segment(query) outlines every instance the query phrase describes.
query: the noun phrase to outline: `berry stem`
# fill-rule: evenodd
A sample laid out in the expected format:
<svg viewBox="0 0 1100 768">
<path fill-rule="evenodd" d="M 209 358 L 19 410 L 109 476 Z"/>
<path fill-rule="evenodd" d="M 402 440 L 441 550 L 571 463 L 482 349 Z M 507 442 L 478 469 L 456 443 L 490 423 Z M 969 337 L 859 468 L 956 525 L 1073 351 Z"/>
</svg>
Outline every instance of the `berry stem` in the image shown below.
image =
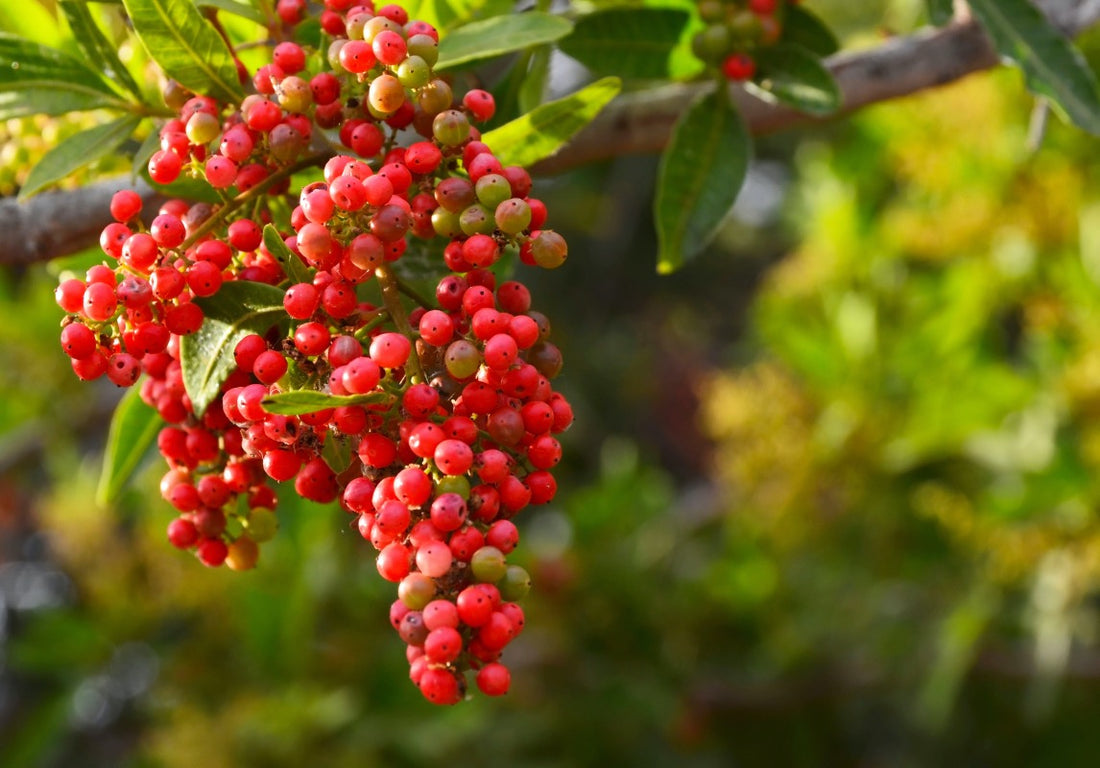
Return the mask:
<svg viewBox="0 0 1100 768">
<path fill-rule="evenodd" d="M 399 276 L 395 274 L 398 289 L 408 297 L 414 301 L 420 306 L 426 309 L 433 309 L 434 303 L 425 298 L 417 289 Z"/>
<path fill-rule="evenodd" d="M 181 251 L 185 251 L 224 221 L 232 213 L 250 202 L 259 198 L 270 188 L 282 180 L 304 169 L 315 166 L 323 162 L 328 158 L 328 154 L 313 154 L 291 165 L 274 172 L 261 182 L 233 198 L 228 203 L 213 214 L 188 237 L 179 247 Z"/>
<path fill-rule="evenodd" d="M 413 332 L 400 297 L 400 282 L 390 265 L 384 264 L 376 268 L 375 275 L 378 280 L 381 290 L 383 302 L 397 330 L 408 338 L 413 344 L 413 350 L 408 359 L 405 369 L 406 377 L 411 381 L 424 381 L 424 375 L 419 356 L 415 350 L 415 343 L 418 337 Z"/>
</svg>

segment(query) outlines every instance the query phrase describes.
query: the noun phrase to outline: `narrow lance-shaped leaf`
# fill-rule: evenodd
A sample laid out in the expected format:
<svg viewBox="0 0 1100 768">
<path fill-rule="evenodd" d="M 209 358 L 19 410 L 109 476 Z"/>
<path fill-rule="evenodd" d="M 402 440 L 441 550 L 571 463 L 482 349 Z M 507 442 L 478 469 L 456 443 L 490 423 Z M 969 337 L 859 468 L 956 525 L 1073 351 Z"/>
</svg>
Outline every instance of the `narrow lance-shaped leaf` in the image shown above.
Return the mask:
<svg viewBox="0 0 1100 768">
<path fill-rule="evenodd" d="M 194 300 L 206 315 L 200 330 L 182 338 L 180 344 L 181 365 L 184 384 L 196 414 L 201 415 L 218 394 L 220 387 L 235 367 L 233 353 L 237 343 L 251 333 L 265 334 L 273 326 L 285 327 L 290 324 L 283 305 L 283 291 L 269 285 L 247 281 L 234 281 L 224 284 L 214 296 Z"/>
<path fill-rule="evenodd" d="M 523 13 L 499 16 L 464 25 L 442 38 L 439 45 L 439 57 L 435 69 L 441 70 L 530 48 L 537 45 L 553 42 L 568 34 L 574 26 L 567 20 L 556 15 L 535 11 Z"/>
<path fill-rule="evenodd" d="M 157 411 L 141 400 L 139 387 L 131 387 L 122 398 L 115 410 L 110 426 L 104 463 L 97 490 L 98 504 L 105 505 L 115 500 L 129 481 L 153 443 L 163 423 Z"/>
<path fill-rule="evenodd" d="M 1045 16 L 1027 0 L 970 0 L 971 10 L 988 32 L 999 52 L 1019 65 L 1025 74 L 1031 89 L 1050 98 L 1077 126 L 1090 133 L 1100 135 L 1100 98 L 1095 77 L 1078 50 L 1046 20 Z"/>
<path fill-rule="evenodd" d="M 537 46 L 532 52 L 528 66 L 517 95 L 519 112 L 526 113 L 535 110 L 542 102 L 548 75 L 551 50 L 551 45 Z"/>
<path fill-rule="evenodd" d="M 196 4 L 200 7 L 210 7 L 236 15 L 249 20 L 261 26 L 266 26 L 267 22 L 262 12 L 251 4 L 234 0 L 197 0 Z"/>
<path fill-rule="evenodd" d="M 600 80 L 567 97 L 544 104 L 531 112 L 484 134 L 483 141 L 491 147 L 503 164 L 528 166 L 553 154 L 596 116 L 621 90 L 621 81 L 614 76 Z"/>
<path fill-rule="evenodd" d="M 780 42 L 799 45 L 815 55 L 823 57 L 831 55 L 839 49 L 839 42 L 831 30 L 813 13 L 801 6 L 789 5 L 786 7 Z M 946 0 L 947 4 L 951 5 L 952 0 Z"/>
<path fill-rule="evenodd" d="M 300 415 L 332 408 L 357 405 L 374 405 L 388 402 L 394 399 L 393 395 L 377 392 L 355 395 L 333 395 L 314 390 L 291 390 L 270 395 L 262 400 L 262 406 L 270 413 L 288 415 Z"/>
<path fill-rule="evenodd" d="M 79 0 L 61 0 L 59 5 L 78 44 L 90 63 L 141 101 L 145 97 L 131 74 L 122 63 L 117 53 L 115 45 L 110 41 L 96 23 L 86 2 Z"/>
<path fill-rule="evenodd" d="M 0 120 L 35 114 L 58 115 L 73 111 L 106 108 L 124 110 L 130 107 L 98 73 L 79 60 L 61 51 L 0 31 Z"/>
<path fill-rule="evenodd" d="M 66 139 L 46 153 L 31 170 L 19 194 L 19 200 L 28 198 L 47 186 L 66 177 L 80 168 L 87 165 L 117 149 L 133 132 L 142 120 L 136 116 L 126 116 L 113 121 L 85 130 Z"/>
<path fill-rule="evenodd" d="M 706 246 L 733 205 L 746 173 L 750 154 L 750 139 L 741 117 L 734 108 L 725 90 L 715 90 L 697 98 L 677 123 L 659 166 L 655 204 L 655 218 L 659 242 L 658 272 L 668 273 L 677 269 Z"/>
<path fill-rule="evenodd" d="M 558 45 L 563 52 L 576 59 L 597 75 L 617 75 L 625 78 L 648 79 L 661 79 L 669 76 L 669 60 L 689 19 L 689 15 L 680 9 L 662 8 L 613 8 L 592 13 L 578 19 L 571 34 L 561 40 Z"/>
<path fill-rule="evenodd" d="M 755 55 L 758 69 L 757 82 L 746 83 L 746 89 L 767 101 L 783 103 L 808 114 L 822 116 L 835 112 L 841 104 L 841 93 L 831 73 L 814 54 L 799 46 L 788 44 L 778 44 L 760 49 Z"/>
<path fill-rule="evenodd" d="M 312 282 L 312 278 L 302 260 L 291 251 L 277 230 L 273 225 L 269 224 L 263 228 L 263 243 L 267 250 L 283 269 L 284 273 L 292 283 Z"/>
<path fill-rule="evenodd" d="M 228 101 L 238 101 L 242 95 L 234 62 L 225 42 L 190 0 L 122 0 L 140 40 L 153 60 L 164 70 L 165 74 L 192 91 Z"/>
</svg>

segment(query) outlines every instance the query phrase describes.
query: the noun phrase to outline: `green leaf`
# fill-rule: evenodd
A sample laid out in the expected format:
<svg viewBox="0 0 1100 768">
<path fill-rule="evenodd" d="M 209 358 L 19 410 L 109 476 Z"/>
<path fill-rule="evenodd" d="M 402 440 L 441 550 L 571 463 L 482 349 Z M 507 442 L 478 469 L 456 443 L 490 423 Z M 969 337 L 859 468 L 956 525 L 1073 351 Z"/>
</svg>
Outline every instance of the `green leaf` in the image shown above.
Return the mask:
<svg viewBox="0 0 1100 768">
<path fill-rule="evenodd" d="M 208 7 L 227 12 L 249 20 L 261 26 L 266 26 L 267 22 L 262 12 L 255 7 L 249 4 L 238 2 L 234 0 L 197 0 L 196 5 L 200 7 Z"/>
<path fill-rule="evenodd" d="M 829 56 L 839 50 L 839 43 L 836 37 L 820 18 L 802 6 L 788 5 L 785 12 L 782 35 L 780 42 L 798 45 L 816 55 L 822 57 Z M 952 0 L 945 0 L 950 10 Z"/>
<path fill-rule="evenodd" d="M 66 177 L 80 168 L 93 162 L 118 148 L 134 131 L 143 118 L 135 116 L 125 116 L 110 122 L 78 133 L 66 139 L 48 151 L 32 169 L 18 196 L 19 200 L 27 199 L 45 187 Z"/>
<path fill-rule="evenodd" d="M 467 24 L 442 38 L 439 45 L 439 57 L 435 69 L 443 70 L 460 65 L 527 49 L 534 46 L 556 41 L 569 33 L 574 27 L 569 21 L 559 16 L 536 11 L 495 17 Z"/>
<path fill-rule="evenodd" d="M 270 395 L 262 400 L 263 407 L 270 413 L 288 415 L 300 415 L 343 406 L 383 404 L 392 401 L 395 397 L 386 393 L 374 392 L 365 394 L 337 396 L 314 390 L 293 390 Z"/>
<path fill-rule="evenodd" d="M 150 131 L 136 151 L 132 159 L 131 172 L 132 179 L 136 180 L 140 177 L 144 178 L 149 181 L 147 168 L 149 160 L 154 153 L 160 149 L 160 131 L 153 127 Z"/>
<path fill-rule="evenodd" d="M 242 338 L 252 333 L 266 334 L 274 325 L 284 329 L 290 324 L 283 305 L 284 292 L 270 285 L 247 281 L 232 281 L 223 285 L 214 296 L 194 299 L 206 315 L 203 324 L 196 333 L 181 337 L 180 346 L 181 364 L 184 384 L 196 415 L 201 415 L 216 397 L 222 384 L 235 367 L 233 352 L 236 345 Z"/>
<path fill-rule="evenodd" d="M 503 164 L 528 166 L 553 154 L 596 116 L 621 90 L 621 81 L 616 77 L 606 77 L 567 97 L 544 104 L 531 112 L 484 134 L 483 141 L 491 147 Z"/>
<path fill-rule="evenodd" d="M 163 422 L 157 411 L 146 404 L 140 397 L 140 387 L 134 386 L 127 391 L 116 408 L 109 429 L 105 458 L 97 490 L 97 502 L 101 505 L 107 505 L 117 498 L 137 469 L 149 448 L 155 441 Z"/>
<path fill-rule="evenodd" d="M 0 120 L 35 114 L 58 115 L 73 111 L 107 108 L 124 110 L 130 107 L 98 73 L 79 60 L 61 51 L 8 34 L 0 32 Z"/>
<path fill-rule="evenodd" d="M 517 94 L 518 105 L 520 114 L 535 110 L 542 102 L 549 70 L 551 46 L 543 45 L 535 48 L 531 53 L 527 69 Z"/>
<path fill-rule="evenodd" d="M 328 465 L 335 473 L 340 474 L 350 466 L 352 454 L 350 441 L 348 437 L 333 432 L 326 435 L 322 450 L 322 457 Z"/>
<path fill-rule="evenodd" d="M 926 6 L 929 19 L 933 25 L 938 26 L 944 25 L 952 20 L 954 13 L 954 0 L 926 0 Z"/>
<path fill-rule="evenodd" d="M 597 11 L 578 19 L 571 34 L 561 40 L 558 45 L 563 52 L 576 59 L 597 75 L 617 75 L 624 78 L 643 79 L 660 79 L 669 77 L 669 60 L 689 19 L 689 14 L 681 9 L 640 7 L 624 7 Z"/>
<path fill-rule="evenodd" d="M 312 282 L 312 278 L 306 266 L 298 256 L 291 251 L 278 231 L 273 225 L 269 224 L 263 228 L 263 244 L 271 255 L 282 266 L 284 273 L 293 284 L 307 282 Z"/>
<path fill-rule="evenodd" d="M 1044 15 L 1027 0 L 971 0 L 971 10 L 988 32 L 999 52 L 1016 63 L 1025 72 L 1031 90 L 1048 97 L 1080 128 L 1094 135 L 1100 135 L 1100 99 L 1095 78 L 1079 51 L 1047 21 Z"/>
<path fill-rule="evenodd" d="M 152 59 L 163 69 L 166 75 L 194 92 L 211 96 L 227 101 L 239 101 L 243 95 L 237 76 L 236 66 L 224 40 L 190 0 L 122 0 L 140 40 Z"/>
<path fill-rule="evenodd" d="M 839 108 L 841 101 L 840 91 L 831 73 L 814 54 L 797 45 L 779 44 L 757 50 L 756 59 L 758 73 L 754 82 L 746 83 L 746 89 L 768 102 L 781 102 L 808 114 L 819 116 L 829 115 Z"/>
<path fill-rule="evenodd" d="M 87 3 L 80 0 L 61 0 L 59 5 L 78 44 L 87 59 L 96 69 L 131 93 L 141 102 L 144 98 L 143 93 L 131 74 L 118 57 L 115 44 L 109 40 L 94 20 Z"/>
<path fill-rule="evenodd" d="M 746 173 L 750 154 L 750 138 L 743 122 L 724 89 L 717 89 L 698 98 L 681 117 L 675 127 L 659 166 L 654 213 L 659 242 L 658 272 L 671 273 L 705 247 L 733 205 Z"/>
</svg>

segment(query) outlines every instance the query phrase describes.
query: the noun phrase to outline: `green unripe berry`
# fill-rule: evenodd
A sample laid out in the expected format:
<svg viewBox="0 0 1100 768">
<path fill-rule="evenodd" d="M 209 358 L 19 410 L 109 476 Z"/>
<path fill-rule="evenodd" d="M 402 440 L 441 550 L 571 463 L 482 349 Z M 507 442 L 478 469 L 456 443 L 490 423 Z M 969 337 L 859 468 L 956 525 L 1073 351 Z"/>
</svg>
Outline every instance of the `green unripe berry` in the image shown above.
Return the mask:
<svg viewBox="0 0 1100 768">
<path fill-rule="evenodd" d="M 437 235 L 445 238 L 452 239 L 459 237 L 463 234 L 459 219 L 459 214 L 449 211 L 440 206 L 431 213 L 431 221 L 433 228 Z"/>
<path fill-rule="evenodd" d="M 469 481 L 465 476 L 459 475 L 446 475 L 435 483 L 435 495 L 438 496 L 447 493 L 454 493 L 464 499 L 468 499 L 470 491 L 470 485 Z"/>
<path fill-rule="evenodd" d="M 244 529 L 252 540 L 258 543 L 264 542 L 273 538 L 279 527 L 277 515 L 273 510 L 261 506 L 251 510 L 248 517 L 243 522 Z"/>
<path fill-rule="evenodd" d="M 438 57 L 438 43 L 431 36 L 423 34 L 417 34 L 408 38 L 407 43 L 407 50 L 409 55 L 417 56 L 423 59 L 429 67 L 433 67 L 437 63 Z"/>
<path fill-rule="evenodd" d="M 475 204 L 467 208 L 460 214 L 459 221 L 460 227 L 463 233 L 468 236 L 476 234 L 491 234 L 495 227 L 495 221 L 489 210 L 481 204 Z"/>
<path fill-rule="evenodd" d="M 519 234 L 526 230 L 530 225 L 532 214 L 529 204 L 520 198 L 510 198 L 501 202 L 496 208 L 494 218 L 497 228 L 507 235 L 514 236 Z"/>
<path fill-rule="evenodd" d="M 349 41 L 345 39 L 336 39 L 329 46 L 326 53 L 326 58 L 329 65 L 332 69 L 334 75 L 339 75 L 345 73 L 346 71 L 339 59 L 339 54 L 344 45 Z"/>
<path fill-rule="evenodd" d="M 458 146 L 468 139 L 470 131 L 470 126 L 468 118 L 464 113 L 457 110 L 448 109 L 437 114 L 433 121 L 432 127 L 433 137 L 444 146 Z"/>
<path fill-rule="evenodd" d="M 431 68 L 421 56 L 410 55 L 397 66 L 396 73 L 397 78 L 405 88 L 416 89 L 426 85 L 431 79 Z"/>
<path fill-rule="evenodd" d="M 701 18 L 705 21 L 710 22 L 717 21 L 723 18 L 725 11 L 725 7 L 721 0 L 699 0 L 698 7 L 698 11 Z"/>
<path fill-rule="evenodd" d="M 487 208 L 495 210 L 499 204 L 510 198 L 512 193 L 510 184 L 504 176 L 497 174 L 487 174 L 478 179 L 475 185 L 475 191 L 478 201 Z"/>
<path fill-rule="evenodd" d="M 451 87 L 441 79 L 437 78 L 432 80 L 417 93 L 417 104 L 423 112 L 433 116 L 451 107 L 453 100 L 453 93 Z"/>
<path fill-rule="evenodd" d="M 518 601 L 527 595 L 531 586 L 531 577 L 525 569 L 517 565 L 508 565 L 502 579 L 498 585 L 502 599 L 508 601 Z"/>
<path fill-rule="evenodd" d="M 217 117 L 205 112 L 197 112 L 188 119 L 185 129 L 188 140 L 194 145 L 204 145 L 214 140 L 220 134 L 220 123 Z"/>
<path fill-rule="evenodd" d="M 481 356 L 475 345 L 466 339 L 459 339 L 449 345 L 444 355 L 444 365 L 448 373 L 457 380 L 461 381 L 473 377 L 477 372 L 481 364 Z"/>
<path fill-rule="evenodd" d="M 759 16 L 746 9 L 741 9 L 731 13 L 727 23 L 731 48 L 743 48 L 760 40 L 763 33 L 763 26 Z"/>
<path fill-rule="evenodd" d="M 702 61 L 713 64 L 719 63 L 724 57 L 730 53 L 733 47 L 730 29 L 722 24 L 715 24 L 707 27 L 692 38 L 692 51 Z"/>
<path fill-rule="evenodd" d="M 486 583 L 495 583 L 501 580 L 505 575 L 507 568 L 504 554 L 497 547 L 483 546 L 473 553 L 470 562 L 471 571 L 475 581 Z"/>
</svg>

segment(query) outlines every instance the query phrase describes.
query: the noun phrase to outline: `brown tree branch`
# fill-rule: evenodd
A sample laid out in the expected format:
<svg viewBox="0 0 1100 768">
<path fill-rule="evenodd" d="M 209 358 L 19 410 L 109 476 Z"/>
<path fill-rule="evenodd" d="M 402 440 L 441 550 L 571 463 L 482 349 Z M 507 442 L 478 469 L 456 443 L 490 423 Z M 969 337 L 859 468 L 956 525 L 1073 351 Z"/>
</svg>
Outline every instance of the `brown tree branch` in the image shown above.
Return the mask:
<svg viewBox="0 0 1100 768">
<path fill-rule="evenodd" d="M 839 116 L 878 102 L 898 98 L 958 80 L 970 74 L 995 67 L 1000 59 L 977 22 L 965 22 L 890 39 L 872 50 L 836 55 L 826 61 L 843 94 Z M 665 146 L 674 123 L 707 84 L 679 84 L 648 91 L 631 93 L 614 101 L 557 154 L 537 164 L 532 170 L 541 174 L 554 174 L 585 164 L 621 155 L 657 152 Z M 766 134 L 823 120 L 781 105 L 765 102 L 733 84 L 730 92 L 752 134 Z"/>
<path fill-rule="evenodd" d="M 906 36 L 890 39 L 873 49 L 835 55 L 826 61 L 842 91 L 842 106 L 838 114 L 846 114 L 866 106 L 943 85 L 997 65 L 1000 59 L 979 24 L 964 19 L 941 29 L 928 29 Z M 22 205 L 11 199 L 0 199 L 0 229 L 5 235 L 5 246 L 0 251 L 0 264 L 26 264 L 65 255 L 95 244 L 101 229 L 110 221 L 107 207 L 111 193 L 129 183 L 120 179 L 101 182 L 77 190 L 41 195 Z M 555 174 L 585 164 L 624 155 L 659 152 L 666 144 L 675 121 L 706 85 L 678 84 L 621 96 L 605 108 L 595 120 L 553 156 L 537 164 L 532 170 L 539 174 Z M 752 133 L 763 134 L 821 121 L 789 108 L 760 100 L 738 86 L 730 89 Z M 1038 4 L 1055 25 L 1071 36 L 1100 19 L 1100 0 L 1038 0 Z M 150 197 L 153 193 L 145 186 L 141 193 Z"/>
<path fill-rule="evenodd" d="M 112 221 L 109 210 L 110 199 L 119 189 L 134 188 L 141 194 L 147 205 L 159 196 L 144 182 L 133 185 L 128 176 L 120 176 L 87 185 L 78 189 L 43 193 L 25 202 L 17 202 L 15 197 L 0 199 L 0 230 L 5 236 L 5 243 L 0 249 L 0 265 L 22 266 L 74 253 L 96 243 L 103 228 Z"/>
</svg>

